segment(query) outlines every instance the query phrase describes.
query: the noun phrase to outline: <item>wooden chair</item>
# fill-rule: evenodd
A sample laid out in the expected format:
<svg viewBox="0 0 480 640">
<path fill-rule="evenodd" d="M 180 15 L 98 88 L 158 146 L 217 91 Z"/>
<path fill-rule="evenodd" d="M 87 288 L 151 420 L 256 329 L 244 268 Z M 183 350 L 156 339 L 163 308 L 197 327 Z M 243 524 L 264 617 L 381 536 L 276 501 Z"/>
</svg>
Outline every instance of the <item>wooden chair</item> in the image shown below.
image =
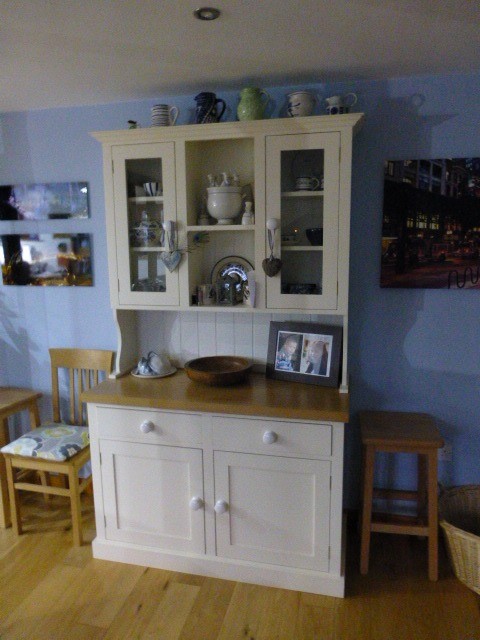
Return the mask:
<svg viewBox="0 0 480 640">
<path fill-rule="evenodd" d="M 19 496 L 17 491 L 30 491 L 53 495 L 70 497 L 74 545 L 82 545 L 81 508 L 80 495 L 92 482 L 91 474 L 86 478 L 79 478 L 79 471 L 90 459 L 90 450 L 87 425 L 85 407 L 80 398 L 81 393 L 98 383 L 100 371 L 108 375 L 112 368 L 114 352 L 106 350 L 74 349 L 49 349 L 51 362 L 53 421 L 45 423 L 2 448 L 6 463 L 6 470 L 10 501 L 12 525 L 18 536 L 22 533 Z M 69 421 L 62 421 L 59 382 L 59 369 L 68 369 L 69 387 Z M 68 486 L 53 486 L 42 480 L 42 484 L 25 480 L 25 471 L 36 471 L 43 475 L 52 473 L 68 479 Z"/>
</svg>

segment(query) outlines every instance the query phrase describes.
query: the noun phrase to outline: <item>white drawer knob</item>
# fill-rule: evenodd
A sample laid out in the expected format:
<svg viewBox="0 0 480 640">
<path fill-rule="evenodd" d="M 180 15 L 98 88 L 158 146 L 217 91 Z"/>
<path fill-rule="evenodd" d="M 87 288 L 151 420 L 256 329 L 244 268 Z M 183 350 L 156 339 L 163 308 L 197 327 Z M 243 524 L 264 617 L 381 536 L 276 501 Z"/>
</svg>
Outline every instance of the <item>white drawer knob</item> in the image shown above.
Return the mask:
<svg viewBox="0 0 480 640">
<path fill-rule="evenodd" d="M 139 428 L 142 433 L 148 433 L 154 430 L 155 429 L 155 425 L 152 421 L 148 420 L 145 420 L 145 421 L 141 423 Z"/>
<path fill-rule="evenodd" d="M 217 514 L 222 514 L 228 511 L 229 506 L 227 502 L 224 500 L 218 500 L 215 504 L 214 509 Z"/>
<path fill-rule="evenodd" d="M 203 507 L 204 503 L 203 499 L 197 496 L 194 496 L 190 501 L 190 507 L 193 511 L 197 511 Z"/>
<path fill-rule="evenodd" d="M 277 434 L 273 431 L 266 431 L 263 435 L 263 443 L 266 444 L 272 444 L 276 442 L 278 438 Z"/>
</svg>

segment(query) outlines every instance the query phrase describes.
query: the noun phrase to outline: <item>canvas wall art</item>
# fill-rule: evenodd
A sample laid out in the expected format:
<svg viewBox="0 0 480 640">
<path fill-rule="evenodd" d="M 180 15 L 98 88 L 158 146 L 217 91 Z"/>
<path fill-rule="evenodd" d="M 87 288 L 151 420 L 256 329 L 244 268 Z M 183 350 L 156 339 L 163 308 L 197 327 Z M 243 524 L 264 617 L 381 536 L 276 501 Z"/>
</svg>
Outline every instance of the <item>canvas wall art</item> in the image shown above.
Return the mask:
<svg viewBox="0 0 480 640">
<path fill-rule="evenodd" d="M 480 158 L 462 158 L 458 159 L 424 159 L 393 161 L 386 161 L 384 169 L 384 193 L 382 227 L 381 270 L 381 287 L 456 289 L 480 289 Z"/>
<path fill-rule="evenodd" d="M 56 183 L 34 184 L 6 185 L 0 186 L 0 220 L 53 220 L 74 218 L 79 219 L 89 217 L 89 209 L 88 186 L 87 182 L 70 182 L 68 183 Z"/>
<path fill-rule="evenodd" d="M 91 240 L 90 234 L 55 233 L 55 234 L 28 234 L 23 235 L 11 234 L 1 236 L 0 255 L 3 285 L 63 286 L 92 286 L 93 282 Z"/>
</svg>

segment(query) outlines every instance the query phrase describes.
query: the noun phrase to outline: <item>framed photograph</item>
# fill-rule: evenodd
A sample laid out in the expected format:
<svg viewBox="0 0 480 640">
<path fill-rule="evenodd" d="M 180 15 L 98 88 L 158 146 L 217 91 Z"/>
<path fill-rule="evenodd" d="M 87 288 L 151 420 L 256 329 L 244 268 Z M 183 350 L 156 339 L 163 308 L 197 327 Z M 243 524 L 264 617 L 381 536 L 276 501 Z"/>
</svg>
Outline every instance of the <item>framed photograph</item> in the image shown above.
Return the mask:
<svg viewBox="0 0 480 640">
<path fill-rule="evenodd" d="M 337 387 L 339 383 L 342 342 L 342 328 L 338 326 L 330 326 L 313 323 L 290 322 L 271 322 L 270 327 L 268 353 L 266 373 L 267 377 L 279 379 L 333 387 Z"/>
</svg>

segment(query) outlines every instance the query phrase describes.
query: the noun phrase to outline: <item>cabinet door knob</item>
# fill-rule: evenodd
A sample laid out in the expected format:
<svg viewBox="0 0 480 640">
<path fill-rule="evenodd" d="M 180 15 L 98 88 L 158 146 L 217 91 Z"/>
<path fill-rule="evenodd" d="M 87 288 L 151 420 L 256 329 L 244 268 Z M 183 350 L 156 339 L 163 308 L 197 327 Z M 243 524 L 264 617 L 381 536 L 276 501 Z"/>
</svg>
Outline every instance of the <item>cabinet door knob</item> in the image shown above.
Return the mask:
<svg viewBox="0 0 480 640">
<path fill-rule="evenodd" d="M 155 425 L 152 421 L 148 420 L 145 420 L 145 421 L 141 423 L 139 428 L 142 433 L 148 433 L 154 430 L 155 429 Z"/>
<path fill-rule="evenodd" d="M 204 506 L 204 502 L 202 498 L 195 496 L 190 501 L 190 508 L 194 511 L 196 511 L 200 509 Z"/>
<path fill-rule="evenodd" d="M 278 438 L 278 435 L 273 431 L 266 431 L 263 435 L 262 439 L 264 444 L 272 444 L 276 442 Z"/>
<path fill-rule="evenodd" d="M 218 500 L 215 504 L 214 509 L 217 514 L 222 514 L 228 511 L 229 506 L 227 502 L 224 500 Z"/>
</svg>

